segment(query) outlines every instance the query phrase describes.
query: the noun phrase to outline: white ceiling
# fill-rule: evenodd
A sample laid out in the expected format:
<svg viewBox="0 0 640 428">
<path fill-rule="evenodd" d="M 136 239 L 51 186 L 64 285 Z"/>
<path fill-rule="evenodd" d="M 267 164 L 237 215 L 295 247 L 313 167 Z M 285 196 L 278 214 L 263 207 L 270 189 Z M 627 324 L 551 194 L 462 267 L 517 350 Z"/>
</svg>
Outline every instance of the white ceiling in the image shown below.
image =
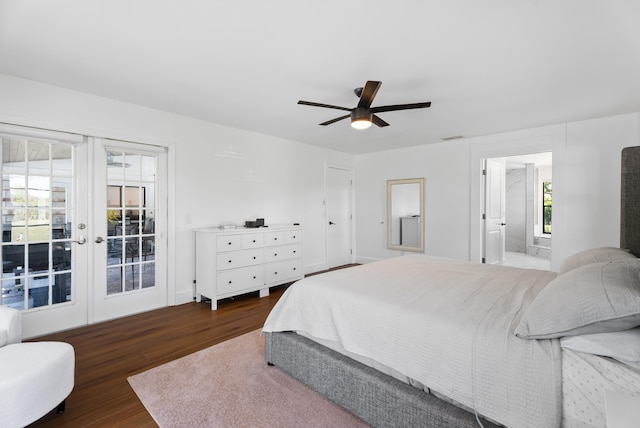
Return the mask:
<svg viewBox="0 0 640 428">
<path fill-rule="evenodd" d="M 223 1 L 219 0 L 0 0 L 0 73 L 17 76 L 244 129 L 356 154 L 437 142 L 452 136 L 471 137 L 565 122 L 640 111 L 640 1 L 634 0 L 324 0 L 320 1 L 274 0 Z M 348 107 L 358 104 L 352 90 L 371 79 L 384 82 L 372 106 L 413 102 L 432 101 L 430 109 L 379 113 L 392 126 L 355 131 L 346 120 L 322 128 L 318 123 L 343 115 L 341 111 L 296 105 L 299 99 Z"/>
</svg>

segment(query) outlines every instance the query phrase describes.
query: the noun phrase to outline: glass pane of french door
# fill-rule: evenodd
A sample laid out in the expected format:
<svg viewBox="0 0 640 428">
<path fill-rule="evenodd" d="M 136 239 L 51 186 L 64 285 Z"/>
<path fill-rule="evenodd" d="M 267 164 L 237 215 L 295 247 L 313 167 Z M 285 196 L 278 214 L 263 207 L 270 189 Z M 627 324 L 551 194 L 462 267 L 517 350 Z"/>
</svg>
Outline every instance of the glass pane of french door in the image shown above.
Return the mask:
<svg viewBox="0 0 640 428">
<path fill-rule="evenodd" d="M 75 292 L 72 282 L 72 251 L 71 227 L 73 211 L 73 176 L 74 146 L 68 143 L 53 141 L 44 141 L 8 136 L 0 136 L 2 155 L 2 198 L 0 209 L 2 224 L 2 293 L 0 297 L 0 304 L 23 310 L 53 306 L 73 301 Z"/>
<path fill-rule="evenodd" d="M 156 286 L 155 276 L 156 266 L 155 248 L 156 238 L 155 222 L 156 204 L 156 183 L 157 171 L 156 156 L 136 153 L 129 153 L 125 150 L 107 149 L 107 199 L 106 208 L 107 232 L 107 271 L 106 292 L 108 296 L 151 288 Z"/>
</svg>

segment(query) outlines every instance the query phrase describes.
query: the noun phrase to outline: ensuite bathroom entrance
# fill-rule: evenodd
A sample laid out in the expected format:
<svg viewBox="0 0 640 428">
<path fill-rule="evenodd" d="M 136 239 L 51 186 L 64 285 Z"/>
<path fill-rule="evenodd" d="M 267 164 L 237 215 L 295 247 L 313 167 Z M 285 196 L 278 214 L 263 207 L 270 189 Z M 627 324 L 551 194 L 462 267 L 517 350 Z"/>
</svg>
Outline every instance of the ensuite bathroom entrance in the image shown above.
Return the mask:
<svg viewBox="0 0 640 428">
<path fill-rule="evenodd" d="M 486 262 L 510 266 L 550 270 L 552 243 L 553 213 L 552 174 L 552 152 L 530 154 L 486 159 L 485 188 L 486 215 L 485 224 L 485 246 Z"/>
</svg>

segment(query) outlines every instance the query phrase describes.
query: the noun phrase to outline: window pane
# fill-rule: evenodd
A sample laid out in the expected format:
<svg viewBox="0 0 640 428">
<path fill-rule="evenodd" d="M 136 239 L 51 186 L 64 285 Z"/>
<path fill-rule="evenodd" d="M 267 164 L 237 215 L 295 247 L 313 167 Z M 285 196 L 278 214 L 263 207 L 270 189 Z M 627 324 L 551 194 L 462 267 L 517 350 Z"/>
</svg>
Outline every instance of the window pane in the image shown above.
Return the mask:
<svg viewBox="0 0 640 428">
<path fill-rule="evenodd" d="M 543 233 L 550 234 L 551 232 L 552 208 L 552 182 L 543 182 Z"/>
<path fill-rule="evenodd" d="M 70 198 L 73 193 L 72 164 L 73 146 L 62 142 L 37 141 L 0 137 L 2 141 L 2 204 L 0 208 L 3 229 L 2 250 L 3 273 L 3 298 L 0 303 L 15 302 L 22 309 L 47 306 L 68 301 L 72 297 L 71 274 L 72 265 L 71 220 L 72 208 Z M 7 301 L 4 296 L 13 296 Z M 21 293 L 23 297 L 15 297 Z"/>
<path fill-rule="evenodd" d="M 155 287 L 155 220 L 156 156 L 122 152 L 115 149 L 107 150 L 107 208 L 108 252 L 107 295 Z"/>
</svg>

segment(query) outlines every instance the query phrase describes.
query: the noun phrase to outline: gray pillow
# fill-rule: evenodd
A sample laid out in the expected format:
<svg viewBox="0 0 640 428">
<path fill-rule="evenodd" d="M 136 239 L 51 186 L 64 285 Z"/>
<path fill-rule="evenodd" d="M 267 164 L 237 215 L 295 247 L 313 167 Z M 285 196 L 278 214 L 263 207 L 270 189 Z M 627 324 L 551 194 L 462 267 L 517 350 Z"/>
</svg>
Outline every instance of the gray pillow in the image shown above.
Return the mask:
<svg viewBox="0 0 640 428">
<path fill-rule="evenodd" d="M 574 254 L 563 261 L 557 275 L 561 275 L 569 271 L 588 264 L 618 260 L 624 260 L 633 259 L 637 258 L 627 250 L 615 247 L 602 247 L 585 250 Z"/>
<path fill-rule="evenodd" d="M 572 270 L 552 280 L 535 298 L 527 309 L 515 330 L 516 336 L 529 339 L 543 339 L 567 336 L 626 330 L 640 325 L 640 258 L 588 264 Z"/>
</svg>

